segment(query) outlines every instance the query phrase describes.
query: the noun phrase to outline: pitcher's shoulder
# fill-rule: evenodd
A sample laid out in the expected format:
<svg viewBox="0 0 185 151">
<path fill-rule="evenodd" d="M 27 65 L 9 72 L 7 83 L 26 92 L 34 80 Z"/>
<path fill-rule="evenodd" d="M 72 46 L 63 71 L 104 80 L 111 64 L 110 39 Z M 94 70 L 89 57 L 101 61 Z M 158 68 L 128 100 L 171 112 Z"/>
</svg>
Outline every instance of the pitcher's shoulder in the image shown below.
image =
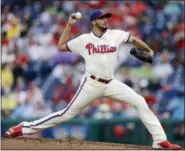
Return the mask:
<svg viewBox="0 0 185 151">
<path fill-rule="evenodd" d="M 87 38 L 92 34 L 90 33 L 85 33 L 83 34 L 82 34 L 78 37 L 83 38 Z"/>
<path fill-rule="evenodd" d="M 118 33 L 123 31 L 125 30 L 119 29 L 108 29 L 108 32 L 111 33 Z"/>
<path fill-rule="evenodd" d="M 121 30 L 119 29 L 108 29 L 106 32 L 106 34 L 111 35 L 116 35 L 121 33 Z"/>
<path fill-rule="evenodd" d="M 125 35 L 126 33 L 126 35 L 131 32 L 120 29 L 113 29 L 111 30 L 110 30 L 109 34 L 116 35 L 120 35 L 118 36 L 123 35 Z"/>
</svg>

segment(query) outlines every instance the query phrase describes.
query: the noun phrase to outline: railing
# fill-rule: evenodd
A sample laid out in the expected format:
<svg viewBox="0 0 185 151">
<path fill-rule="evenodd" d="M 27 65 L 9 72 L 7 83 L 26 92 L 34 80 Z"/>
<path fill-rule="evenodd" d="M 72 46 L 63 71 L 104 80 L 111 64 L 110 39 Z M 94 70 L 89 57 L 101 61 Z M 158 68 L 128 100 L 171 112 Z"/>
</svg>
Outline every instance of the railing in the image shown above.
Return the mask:
<svg viewBox="0 0 185 151">
<path fill-rule="evenodd" d="M 88 119 L 84 120 L 78 119 L 74 119 L 66 123 L 64 123 L 56 127 L 50 128 L 43 131 L 42 130 L 41 136 L 45 138 L 56 138 L 61 139 L 66 138 L 70 139 L 71 138 L 75 138 L 85 140 L 93 141 L 112 142 L 131 144 L 151 145 L 152 143 L 152 138 L 151 136 L 146 129 L 140 119 L 126 119 L 118 118 L 120 119 L 102 120 L 96 120 Z M 168 138 L 168 140 L 181 145 L 184 147 L 184 133 L 182 129 L 184 128 L 184 120 L 164 119 L 161 122 L 164 128 Z M 16 120 L 8 119 L 6 120 L 2 120 L 1 134 L 4 135 L 5 131 L 10 127 L 23 121 L 25 120 Z"/>
</svg>

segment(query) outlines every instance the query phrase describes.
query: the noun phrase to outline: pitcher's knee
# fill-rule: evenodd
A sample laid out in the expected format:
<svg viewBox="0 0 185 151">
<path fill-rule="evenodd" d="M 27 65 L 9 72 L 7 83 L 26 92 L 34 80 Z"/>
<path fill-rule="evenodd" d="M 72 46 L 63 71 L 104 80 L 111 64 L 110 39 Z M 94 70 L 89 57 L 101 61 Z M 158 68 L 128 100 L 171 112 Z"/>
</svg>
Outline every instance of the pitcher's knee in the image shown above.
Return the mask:
<svg viewBox="0 0 185 151">
<path fill-rule="evenodd" d="M 145 99 L 143 99 L 145 98 L 140 95 L 137 95 L 137 99 L 135 103 L 135 105 L 138 109 L 140 107 L 144 108 L 148 108 L 148 106 Z"/>
<path fill-rule="evenodd" d="M 70 111 L 66 111 L 66 112 L 63 116 L 62 114 L 63 118 L 67 121 L 70 120 L 74 117 L 79 113 L 78 111 L 68 110 Z"/>
</svg>

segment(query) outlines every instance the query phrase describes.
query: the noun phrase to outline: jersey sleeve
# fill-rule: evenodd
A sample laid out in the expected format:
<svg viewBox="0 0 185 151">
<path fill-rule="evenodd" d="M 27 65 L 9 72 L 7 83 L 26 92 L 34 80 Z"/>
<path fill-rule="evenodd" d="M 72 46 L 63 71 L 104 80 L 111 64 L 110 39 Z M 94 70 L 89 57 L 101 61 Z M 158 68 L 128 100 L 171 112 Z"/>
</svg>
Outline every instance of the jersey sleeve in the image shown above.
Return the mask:
<svg viewBox="0 0 185 151">
<path fill-rule="evenodd" d="M 79 37 L 77 37 L 67 42 L 66 45 L 69 51 L 74 52 L 79 54 L 83 51 L 82 50 L 83 41 L 80 35 Z"/>
<path fill-rule="evenodd" d="M 121 43 L 127 43 L 131 35 L 130 32 L 128 32 L 121 30 L 117 30 L 117 42 L 119 46 Z"/>
</svg>

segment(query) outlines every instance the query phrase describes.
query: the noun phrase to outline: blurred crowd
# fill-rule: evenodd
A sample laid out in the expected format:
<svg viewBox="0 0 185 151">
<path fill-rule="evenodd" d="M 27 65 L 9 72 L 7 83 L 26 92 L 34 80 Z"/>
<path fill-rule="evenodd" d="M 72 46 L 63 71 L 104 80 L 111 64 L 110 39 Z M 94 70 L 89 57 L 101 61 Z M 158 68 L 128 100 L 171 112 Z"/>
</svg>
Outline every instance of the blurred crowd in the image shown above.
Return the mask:
<svg viewBox="0 0 185 151">
<path fill-rule="evenodd" d="M 129 54 L 132 44 L 121 45 L 116 74 L 116 78 L 130 86 L 138 93 L 145 97 L 148 104 L 153 111 L 160 118 L 171 118 L 184 119 L 184 1 L 150 1 L 146 0 L 142 1 L 108 1 L 104 0 L 94 1 L 51 1 L 47 0 L 33 1 L 29 0 L 21 1 L 15 0 L 8 3 L 2 3 L 1 36 L 1 43 L 2 47 L 1 51 L 2 57 L 1 67 L 2 79 L 1 85 L 2 105 L 2 118 L 38 118 L 63 109 L 70 101 L 78 88 L 80 79 L 85 71 L 84 61 L 79 55 L 68 52 L 59 52 L 56 46 L 70 14 L 79 11 L 82 13 L 82 18 L 72 29 L 71 39 L 83 33 L 90 32 L 91 24 L 88 18 L 90 11 L 97 8 L 113 13 L 113 17 L 109 21 L 109 28 L 113 28 L 125 30 L 145 41 L 155 52 L 154 63 L 150 64 L 143 63 Z M 96 100 L 79 114 L 76 118 L 89 118 L 104 119 L 117 118 L 138 117 L 137 111 L 132 107 L 127 104 L 123 104 L 104 98 Z"/>
</svg>

